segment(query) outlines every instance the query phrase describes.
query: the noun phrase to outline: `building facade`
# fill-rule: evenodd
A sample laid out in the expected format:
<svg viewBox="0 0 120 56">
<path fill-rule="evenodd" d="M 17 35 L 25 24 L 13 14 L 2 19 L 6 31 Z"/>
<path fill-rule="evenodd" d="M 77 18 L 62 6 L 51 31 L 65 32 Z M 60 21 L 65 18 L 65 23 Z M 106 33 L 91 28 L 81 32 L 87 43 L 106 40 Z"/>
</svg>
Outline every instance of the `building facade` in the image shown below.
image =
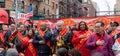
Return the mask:
<svg viewBox="0 0 120 56">
<path fill-rule="evenodd" d="M 32 4 L 33 14 L 41 17 L 45 17 L 42 19 L 54 19 L 58 16 L 55 15 L 57 15 L 59 10 L 58 11 L 59 5 L 59 0 L 19 0 L 18 3 L 18 9 L 19 13 L 26 13 L 27 15 L 28 11 L 28 10 L 31 4 Z M 7 10 L 11 10 L 15 11 L 15 5 L 16 1 L 15 3 L 16 0 L 5 0 L 4 2 L 4 6 L 1 7 L 3 7 Z M 2 3 L 3 5 L 3 2 L 0 3 L 1 4 Z"/>
<path fill-rule="evenodd" d="M 116 3 L 114 7 L 114 12 L 115 10 L 114 14 L 116 15 L 120 15 L 120 0 L 116 0 Z"/>
</svg>

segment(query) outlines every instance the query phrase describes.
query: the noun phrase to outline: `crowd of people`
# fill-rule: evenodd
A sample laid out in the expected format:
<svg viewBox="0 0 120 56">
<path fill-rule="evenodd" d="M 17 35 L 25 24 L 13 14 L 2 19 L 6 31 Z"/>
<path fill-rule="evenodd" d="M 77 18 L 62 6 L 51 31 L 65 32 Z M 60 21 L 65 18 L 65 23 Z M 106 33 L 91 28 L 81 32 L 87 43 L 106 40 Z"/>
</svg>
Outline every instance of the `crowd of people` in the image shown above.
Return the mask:
<svg viewBox="0 0 120 56">
<path fill-rule="evenodd" d="M 103 26 L 105 25 L 102 21 L 98 21 L 93 25 L 88 26 L 86 23 L 87 22 L 82 21 L 76 26 L 72 28 L 68 27 L 64 25 L 64 21 L 59 20 L 59 21 L 55 23 L 56 27 L 54 28 L 50 28 L 48 27 L 46 22 L 41 22 L 40 27 L 38 27 L 35 25 L 34 24 L 32 28 L 27 27 L 26 25 L 22 24 L 18 26 L 17 26 L 14 24 L 9 25 L 4 25 L 2 26 L 2 30 L 0 32 L 0 55 L 5 56 L 120 56 L 120 46 L 119 48 L 120 42 L 120 28 L 118 23 L 116 22 L 111 22 L 107 27 Z M 39 28 L 41 29 L 38 29 Z"/>
</svg>

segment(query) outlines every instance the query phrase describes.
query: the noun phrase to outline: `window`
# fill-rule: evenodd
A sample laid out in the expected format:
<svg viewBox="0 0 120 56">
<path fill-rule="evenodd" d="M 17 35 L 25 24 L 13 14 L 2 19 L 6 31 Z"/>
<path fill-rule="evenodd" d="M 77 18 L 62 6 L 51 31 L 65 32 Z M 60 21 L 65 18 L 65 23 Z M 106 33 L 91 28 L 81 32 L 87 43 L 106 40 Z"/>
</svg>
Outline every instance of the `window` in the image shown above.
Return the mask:
<svg viewBox="0 0 120 56">
<path fill-rule="evenodd" d="M 0 8 L 5 8 L 5 0 L 0 0 Z"/>
<path fill-rule="evenodd" d="M 56 4 L 56 10 L 58 8 L 58 4 Z"/>
<path fill-rule="evenodd" d="M 52 19 L 54 19 L 54 14 L 52 14 Z"/>
<path fill-rule="evenodd" d="M 47 9 L 43 8 L 43 14 L 45 14 L 45 10 Z"/>
<path fill-rule="evenodd" d="M 46 0 L 43 0 L 43 2 L 46 2 Z"/>
<path fill-rule="evenodd" d="M 47 11 L 47 15 L 49 15 L 49 8 Z"/>
<path fill-rule="evenodd" d="M 54 2 L 52 2 L 52 6 L 54 10 Z"/>
<path fill-rule="evenodd" d="M 48 4 L 49 4 L 49 0 L 48 0 Z"/>
</svg>

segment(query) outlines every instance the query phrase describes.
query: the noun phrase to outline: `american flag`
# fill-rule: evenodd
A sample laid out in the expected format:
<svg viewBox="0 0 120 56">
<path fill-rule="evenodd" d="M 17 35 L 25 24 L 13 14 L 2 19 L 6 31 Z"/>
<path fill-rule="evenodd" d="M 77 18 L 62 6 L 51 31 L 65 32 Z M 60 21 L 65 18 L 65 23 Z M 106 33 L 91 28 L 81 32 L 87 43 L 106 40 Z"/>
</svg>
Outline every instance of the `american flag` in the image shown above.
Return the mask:
<svg viewBox="0 0 120 56">
<path fill-rule="evenodd" d="M 31 18 L 33 15 L 33 11 L 32 11 L 28 13 L 27 14 L 27 18 Z"/>
<path fill-rule="evenodd" d="M 31 18 L 33 15 L 32 5 L 31 3 L 28 9 L 27 18 Z"/>
</svg>

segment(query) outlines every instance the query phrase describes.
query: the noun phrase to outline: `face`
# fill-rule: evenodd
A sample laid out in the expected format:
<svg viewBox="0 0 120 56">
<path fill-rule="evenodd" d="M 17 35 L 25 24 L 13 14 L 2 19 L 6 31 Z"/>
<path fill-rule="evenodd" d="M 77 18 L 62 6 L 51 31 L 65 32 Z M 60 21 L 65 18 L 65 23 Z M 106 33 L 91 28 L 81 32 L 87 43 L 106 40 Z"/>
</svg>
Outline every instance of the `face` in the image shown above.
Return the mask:
<svg viewBox="0 0 120 56">
<path fill-rule="evenodd" d="M 40 27 L 41 30 L 45 30 L 47 28 L 46 24 L 41 24 Z"/>
<path fill-rule="evenodd" d="M 61 24 L 60 24 L 57 24 L 57 27 L 60 32 L 63 28 L 65 26 Z"/>
<path fill-rule="evenodd" d="M 4 25 L 3 28 L 3 30 L 7 31 L 8 30 L 8 26 L 6 25 Z"/>
<path fill-rule="evenodd" d="M 94 32 L 94 26 L 89 26 L 89 30 L 93 32 Z"/>
<path fill-rule="evenodd" d="M 114 30 L 118 27 L 114 26 L 110 26 L 111 28 L 109 29 Z"/>
<path fill-rule="evenodd" d="M 80 28 L 81 30 L 85 30 L 85 23 L 83 22 L 81 23 L 80 24 Z"/>
<path fill-rule="evenodd" d="M 12 31 L 14 31 L 16 27 L 15 27 L 14 23 L 13 25 L 12 23 L 10 27 Z"/>
<path fill-rule="evenodd" d="M 28 35 L 30 36 L 34 35 L 33 34 L 32 30 L 29 30 Z"/>
<path fill-rule="evenodd" d="M 101 26 L 101 23 L 96 23 L 95 26 L 95 32 L 98 33 L 102 33 L 103 29 L 105 28 Z"/>
<path fill-rule="evenodd" d="M 24 31 L 25 29 L 24 25 L 21 25 L 20 27 L 20 31 Z"/>
</svg>

